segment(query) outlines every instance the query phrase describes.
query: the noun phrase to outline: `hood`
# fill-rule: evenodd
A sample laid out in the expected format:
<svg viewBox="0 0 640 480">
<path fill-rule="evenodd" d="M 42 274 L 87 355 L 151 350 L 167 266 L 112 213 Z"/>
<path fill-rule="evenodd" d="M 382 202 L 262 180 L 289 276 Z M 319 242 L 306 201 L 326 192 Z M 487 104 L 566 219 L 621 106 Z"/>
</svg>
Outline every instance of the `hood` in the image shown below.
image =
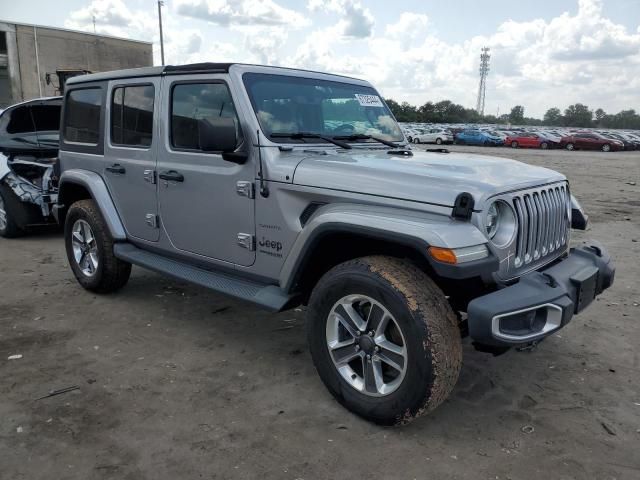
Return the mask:
<svg viewBox="0 0 640 480">
<path fill-rule="evenodd" d="M 313 154 L 302 159 L 295 171 L 293 183 L 302 185 L 381 196 L 452 207 L 459 192 L 471 193 L 478 204 L 494 194 L 565 180 L 564 176 L 552 170 L 498 157 L 461 153 L 444 153 L 414 152 L 413 157 L 402 157 L 387 154 L 384 150 L 359 152 L 354 149 L 346 153 L 336 152 L 320 155 Z"/>
</svg>

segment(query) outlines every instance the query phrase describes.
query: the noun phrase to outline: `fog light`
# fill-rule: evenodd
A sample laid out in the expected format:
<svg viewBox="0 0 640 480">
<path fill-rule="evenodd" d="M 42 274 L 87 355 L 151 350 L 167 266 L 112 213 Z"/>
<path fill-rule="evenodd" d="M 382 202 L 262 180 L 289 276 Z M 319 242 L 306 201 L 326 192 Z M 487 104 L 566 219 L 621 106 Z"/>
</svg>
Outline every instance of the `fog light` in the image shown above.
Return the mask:
<svg viewBox="0 0 640 480">
<path fill-rule="evenodd" d="M 510 341 L 514 343 L 519 342 L 524 342 L 557 329 L 562 325 L 562 308 L 553 304 L 544 304 L 516 311 L 509 312 L 494 316 L 492 320 L 492 333 L 494 337 Z"/>
</svg>

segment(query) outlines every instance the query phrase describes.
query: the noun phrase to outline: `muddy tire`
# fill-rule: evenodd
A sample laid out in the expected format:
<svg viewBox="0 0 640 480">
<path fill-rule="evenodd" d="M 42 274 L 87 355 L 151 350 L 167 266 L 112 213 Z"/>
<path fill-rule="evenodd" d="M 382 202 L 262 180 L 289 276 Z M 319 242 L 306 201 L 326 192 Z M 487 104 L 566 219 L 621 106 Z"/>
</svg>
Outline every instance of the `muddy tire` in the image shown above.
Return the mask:
<svg viewBox="0 0 640 480">
<path fill-rule="evenodd" d="M 25 231 L 21 228 L 16 221 L 16 209 L 22 208 L 20 201 L 6 185 L 0 184 L 0 237 L 9 238 L 15 238 L 24 235 Z"/>
<path fill-rule="evenodd" d="M 83 200 L 73 204 L 70 208 L 66 217 L 64 230 L 66 251 L 69 263 L 74 274 L 81 286 L 88 290 L 98 293 L 110 293 L 123 287 L 128 281 L 131 271 L 131 264 L 116 258 L 113 253 L 113 240 L 99 210 L 93 200 Z"/>
<path fill-rule="evenodd" d="M 457 381 L 462 361 L 461 338 L 457 320 L 443 293 L 427 275 L 410 262 L 390 257 L 372 256 L 345 262 L 333 268 L 322 277 L 313 291 L 309 302 L 307 333 L 312 357 L 317 370 L 326 387 L 343 406 L 366 419 L 382 425 L 406 424 L 415 418 L 433 410 L 447 398 Z"/>
</svg>

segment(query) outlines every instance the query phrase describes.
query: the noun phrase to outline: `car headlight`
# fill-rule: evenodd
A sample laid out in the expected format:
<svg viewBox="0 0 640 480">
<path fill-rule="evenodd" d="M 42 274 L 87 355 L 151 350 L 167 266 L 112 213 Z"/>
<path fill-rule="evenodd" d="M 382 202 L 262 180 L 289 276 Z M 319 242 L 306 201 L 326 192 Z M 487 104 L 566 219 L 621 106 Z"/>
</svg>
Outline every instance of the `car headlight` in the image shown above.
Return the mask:
<svg viewBox="0 0 640 480">
<path fill-rule="evenodd" d="M 509 244 L 513 239 L 516 231 L 517 223 L 513 209 L 505 201 L 499 200 L 493 202 L 487 210 L 484 223 L 485 227 L 485 232 L 488 238 L 498 247 L 503 247 Z"/>
</svg>

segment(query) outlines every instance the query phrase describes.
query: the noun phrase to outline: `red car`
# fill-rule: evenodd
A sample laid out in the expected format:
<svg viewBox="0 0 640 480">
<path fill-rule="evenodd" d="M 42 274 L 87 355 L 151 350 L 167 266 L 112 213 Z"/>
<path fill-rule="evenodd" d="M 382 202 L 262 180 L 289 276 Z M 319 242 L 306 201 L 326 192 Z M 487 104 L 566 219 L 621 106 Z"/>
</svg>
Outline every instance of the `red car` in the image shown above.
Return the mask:
<svg viewBox="0 0 640 480">
<path fill-rule="evenodd" d="M 508 136 L 505 140 L 505 145 L 509 145 L 513 148 L 523 147 L 549 149 L 552 143 L 547 139 L 539 136 L 533 133 L 523 133 L 516 136 Z"/>
<path fill-rule="evenodd" d="M 568 150 L 582 149 L 587 150 L 601 150 L 605 152 L 614 151 L 619 151 L 624 149 L 624 145 L 621 141 L 604 137 L 592 132 L 586 132 L 582 133 L 575 133 L 569 136 L 562 137 L 561 141 L 561 145 Z"/>
</svg>

